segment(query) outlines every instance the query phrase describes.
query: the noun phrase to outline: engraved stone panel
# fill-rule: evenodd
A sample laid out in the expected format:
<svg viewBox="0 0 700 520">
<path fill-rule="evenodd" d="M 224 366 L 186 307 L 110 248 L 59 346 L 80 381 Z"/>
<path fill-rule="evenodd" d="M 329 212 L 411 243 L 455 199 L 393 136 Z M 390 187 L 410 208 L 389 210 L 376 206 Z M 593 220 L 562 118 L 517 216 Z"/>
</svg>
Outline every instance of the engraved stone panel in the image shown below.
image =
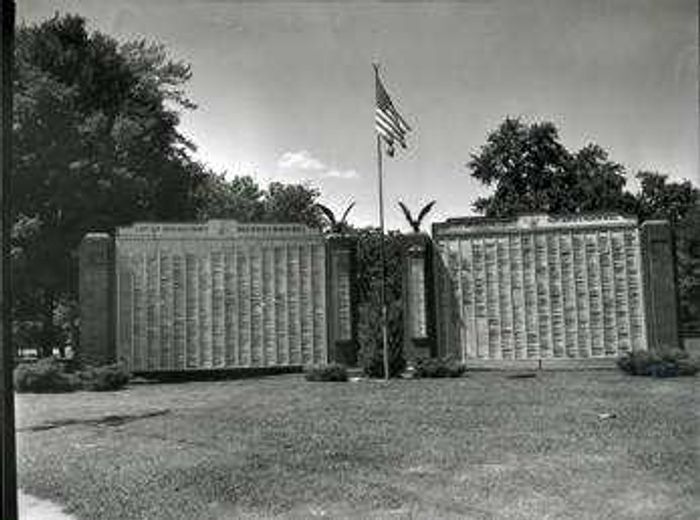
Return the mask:
<svg viewBox="0 0 700 520">
<path fill-rule="evenodd" d="M 459 286 L 453 290 L 466 328 L 461 340 L 461 349 L 467 359 L 519 359 L 613 357 L 630 350 L 646 348 L 645 308 L 643 300 L 639 229 L 635 220 L 615 215 L 558 217 L 535 215 L 502 220 L 477 218 L 452 219 L 434 225 L 433 231 L 438 251 L 448 269 L 447 276 Z M 441 286 L 444 291 L 449 285 L 449 280 Z M 441 294 L 443 302 L 450 299 Z M 439 326 L 447 328 L 443 320 Z"/>
<path fill-rule="evenodd" d="M 327 361 L 325 245 L 322 235 L 303 226 L 286 224 L 240 224 L 230 221 L 211 221 L 205 224 L 139 224 L 117 230 L 115 246 L 118 257 L 116 295 L 118 314 L 115 326 L 120 354 L 134 371 L 214 369 L 300 364 Z"/>
<path fill-rule="evenodd" d="M 413 256 L 408 258 L 408 277 L 409 321 L 411 325 L 411 334 L 413 338 L 422 338 L 427 336 L 427 323 L 425 293 L 425 261 L 423 256 Z"/>
</svg>

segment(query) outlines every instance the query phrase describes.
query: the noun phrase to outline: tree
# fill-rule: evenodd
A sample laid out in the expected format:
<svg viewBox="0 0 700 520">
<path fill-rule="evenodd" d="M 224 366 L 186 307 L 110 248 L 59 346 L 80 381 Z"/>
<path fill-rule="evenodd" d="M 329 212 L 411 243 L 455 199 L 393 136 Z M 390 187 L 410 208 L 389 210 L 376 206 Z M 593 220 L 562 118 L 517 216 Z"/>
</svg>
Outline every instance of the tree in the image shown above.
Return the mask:
<svg viewBox="0 0 700 520">
<path fill-rule="evenodd" d="M 696 210 L 697 205 L 700 201 L 700 190 L 688 181 L 678 182 L 668 182 L 668 176 L 654 172 L 643 171 L 636 174 L 640 182 L 640 190 L 636 200 L 637 204 L 636 213 L 643 219 L 658 218 L 667 220 L 674 226 L 681 224 L 689 213 Z"/>
<path fill-rule="evenodd" d="M 224 174 L 215 174 L 210 172 L 198 187 L 195 193 L 195 204 L 197 208 L 197 220 L 204 221 L 211 219 L 231 219 L 243 222 L 252 222 L 262 220 L 265 210 L 263 199 L 264 192 L 251 176 L 236 176 L 228 182 Z"/>
<path fill-rule="evenodd" d="M 676 229 L 677 274 L 680 306 L 680 314 L 681 322 L 688 331 L 700 332 L 700 198 L 695 203 L 685 214 L 683 219 L 677 224 Z"/>
<path fill-rule="evenodd" d="M 37 340 L 47 351 L 60 340 L 55 315 L 61 304 L 75 303 L 77 288 L 77 262 L 75 251 L 85 232 L 93 230 L 110 231 L 116 226 L 143 219 L 177 220 L 193 217 L 192 191 L 202 174 L 200 165 L 189 158 L 193 147 L 177 130 L 180 110 L 194 107 L 182 91 L 190 76 L 190 68 L 183 63 L 171 61 L 162 46 L 144 41 L 129 42 L 121 45 L 114 39 L 98 32 L 89 33 L 81 16 L 56 16 L 38 25 L 19 27 L 16 40 L 13 130 L 14 168 L 12 180 L 14 231 L 13 282 L 16 306 L 15 319 L 40 322 L 40 336 Z"/>
<path fill-rule="evenodd" d="M 268 186 L 264 196 L 264 219 L 268 222 L 292 222 L 301 223 L 313 228 L 322 229 L 324 223 L 322 214 L 317 204 L 320 193 L 317 189 L 303 184 L 285 184 L 274 182 Z"/>
<path fill-rule="evenodd" d="M 320 194 L 317 189 L 301 184 L 284 184 L 277 182 L 270 183 L 267 189 L 262 189 L 251 176 L 237 176 L 228 181 L 225 175 L 208 172 L 204 179 L 198 186 L 194 197 L 198 220 L 219 219 L 232 219 L 241 222 L 259 222 L 302 223 L 314 228 L 322 229 L 323 221 L 322 214 L 316 202 Z"/>
<path fill-rule="evenodd" d="M 494 195 L 477 199 L 474 205 L 476 210 L 490 216 L 508 216 L 526 212 L 576 213 L 592 211 L 628 211 L 634 208 L 634 200 L 632 196 L 624 192 L 625 172 L 622 166 L 609 160 L 607 153 L 599 146 L 591 144 L 576 152 L 569 152 L 560 141 L 556 127 L 550 122 L 536 123 L 528 125 L 517 118 L 507 118 L 499 127 L 487 137 L 487 142 L 476 154 L 472 154 L 467 166 L 471 171 L 471 175 L 488 186 L 495 185 Z"/>
</svg>

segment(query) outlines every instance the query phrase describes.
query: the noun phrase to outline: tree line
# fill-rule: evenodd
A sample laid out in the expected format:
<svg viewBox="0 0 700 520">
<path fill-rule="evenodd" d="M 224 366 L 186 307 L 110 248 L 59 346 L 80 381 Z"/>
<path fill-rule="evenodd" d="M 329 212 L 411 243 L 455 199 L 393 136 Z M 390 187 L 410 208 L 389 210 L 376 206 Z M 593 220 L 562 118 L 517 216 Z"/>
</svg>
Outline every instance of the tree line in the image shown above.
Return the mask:
<svg viewBox="0 0 700 520">
<path fill-rule="evenodd" d="M 123 42 L 98 31 L 88 31 L 84 17 L 58 14 L 42 23 L 18 27 L 15 44 L 14 85 L 12 203 L 12 274 L 14 330 L 18 346 L 35 346 L 47 354 L 77 334 L 77 247 L 86 231 L 109 231 L 136 221 L 196 221 L 226 217 L 245 222 L 298 222 L 330 232 L 356 232 L 346 220 L 348 211 L 340 219 L 318 202 L 322 194 L 313 186 L 273 182 L 264 188 L 250 176 L 227 176 L 194 159 L 195 146 L 178 130 L 182 112 L 197 109 L 185 90 L 192 73 L 188 64 L 172 59 L 164 46 L 143 39 Z M 486 144 L 473 154 L 467 166 L 472 176 L 495 189 L 492 195 L 477 200 L 473 209 L 488 216 L 504 216 L 526 211 L 573 213 L 593 211 L 620 211 L 644 218 L 668 218 L 677 232 L 679 280 L 685 321 L 700 323 L 699 241 L 700 216 L 698 188 L 687 182 L 670 182 L 666 176 L 651 172 L 638 173 L 641 189 L 637 195 L 625 190 L 626 172 L 622 166 L 611 161 L 603 148 L 594 144 L 572 153 L 561 144 L 556 128 L 550 123 L 527 124 L 516 118 L 508 118 L 488 136 Z M 429 208 L 414 219 L 406 206 L 401 208 L 413 229 L 417 229 Z"/>
</svg>

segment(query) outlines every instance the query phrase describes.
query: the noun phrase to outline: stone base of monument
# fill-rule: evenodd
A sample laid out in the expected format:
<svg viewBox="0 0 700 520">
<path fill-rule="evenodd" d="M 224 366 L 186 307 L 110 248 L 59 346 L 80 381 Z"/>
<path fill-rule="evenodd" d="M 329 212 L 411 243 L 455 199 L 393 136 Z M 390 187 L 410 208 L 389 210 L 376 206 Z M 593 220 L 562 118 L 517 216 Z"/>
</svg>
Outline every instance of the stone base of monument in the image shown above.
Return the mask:
<svg viewBox="0 0 700 520">
<path fill-rule="evenodd" d="M 512 360 L 484 359 L 466 359 L 467 370 L 493 370 L 516 371 L 549 370 L 604 370 L 617 368 L 616 358 L 605 358 L 569 359 L 562 358 L 558 359 L 552 358 L 539 360 L 535 359 Z"/>
<path fill-rule="evenodd" d="M 305 368 L 301 365 L 285 365 L 281 366 L 249 367 L 210 369 L 193 369 L 164 371 L 136 371 L 132 374 L 137 377 L 139 382 L 170 382 L 193 381 L 210 381 L 239 379 L 288 374 L 295 374 L 302 373 Z"/>
</svg>

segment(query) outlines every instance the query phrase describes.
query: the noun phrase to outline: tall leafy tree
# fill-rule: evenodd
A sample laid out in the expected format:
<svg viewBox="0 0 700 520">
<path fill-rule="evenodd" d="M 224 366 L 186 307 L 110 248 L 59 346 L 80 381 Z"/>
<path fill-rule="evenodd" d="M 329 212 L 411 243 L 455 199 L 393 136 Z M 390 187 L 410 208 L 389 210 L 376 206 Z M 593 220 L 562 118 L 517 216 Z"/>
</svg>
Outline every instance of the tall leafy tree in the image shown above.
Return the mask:
<svg viewBox="0 0 700 520">
<path fill-rule="evenodd" d="M 314 228 L 321 229 L 324 224 L 324 217 L 317 204 L 320 193 L 316 188 L 302 184 L 285 184 L 273 181 L 268 187 L 265 193 L 264 201 L 265 215 L 264 219 L 268 222 L 291 222 L 302 223 Z"/>
<path fill-rule="evenodd" d="M 263 199 L 265 193 L 251 176 L 237 176 L 229 181 L 224 174 L 217 174 L 209 173 L 195 191 L 195 202 L 197 210 L 197 219 L 202 221 L 210 219 L 231 219 L 243 222 L 250 222 L 262 220 L 265 211 Z"/>
<path fill-rule="evenodd" d="M 208 173 L 195 191 L 195 202 L 198 220 L 205 220 L 215 218 L 236 220 L 242 222 L 261 222 L 302 223 L 314 228 L 322 228 L 324 222 L 322 212 L 316 203 L 320 193 L 316 188 L 302 184 L 285 184 L 272 181 L 265 190 L 250 176 L 236 176 L 228 181 L 224 174 Z"/>
<path fill-rule="evenodd" d="M 202 174 L 200 166 L 189 158 L 193 147 L 177 130 L 180 110 L 194 108 L 182 90 L 190 77 L 190 68 L 183 63 L 171 60 L 162 46 L 142 41 L 121 44 L 105 34 L 88 31 L 82 17 L 57 15 L 43 23 L 18 28 L 16 43 L 13 132 L 15 164 L 12 185 L 15 230 L 13 277 L 18 320 L 40 321 L 41 345 L 48 348 L 57 341 L 56 314 L 61 305 L 75 301 L 77 284 L 75 251 L 83 235 L 90 230 L 111 230 L 116 226 L 140 219 L 180 219 L 193 216 L 192 188 Z"/>
<path fill-rule="evenodd" d="M 491 196 L 479 198 L 474 205 L 476 210 L 490 216 L 507 216 L 525 212 L 577 213 L 591 211 L 629 211 L 634 209 L 634 198 L 624 191 L 625 173 L 623 166 L 609 160 L 607 153 L 599 146 L 592 144 L 572 153 L 561 143 L 556 127 L 550 122 L 527 124 L 517 118 L 507 118 L 496 130 L 488 135 L 486 144 L 481 147 L 478 153 L 472 154 L 468 166 L 472 176 L 489 186 L 494 186 L 494 192 Z"/>
</svg>

